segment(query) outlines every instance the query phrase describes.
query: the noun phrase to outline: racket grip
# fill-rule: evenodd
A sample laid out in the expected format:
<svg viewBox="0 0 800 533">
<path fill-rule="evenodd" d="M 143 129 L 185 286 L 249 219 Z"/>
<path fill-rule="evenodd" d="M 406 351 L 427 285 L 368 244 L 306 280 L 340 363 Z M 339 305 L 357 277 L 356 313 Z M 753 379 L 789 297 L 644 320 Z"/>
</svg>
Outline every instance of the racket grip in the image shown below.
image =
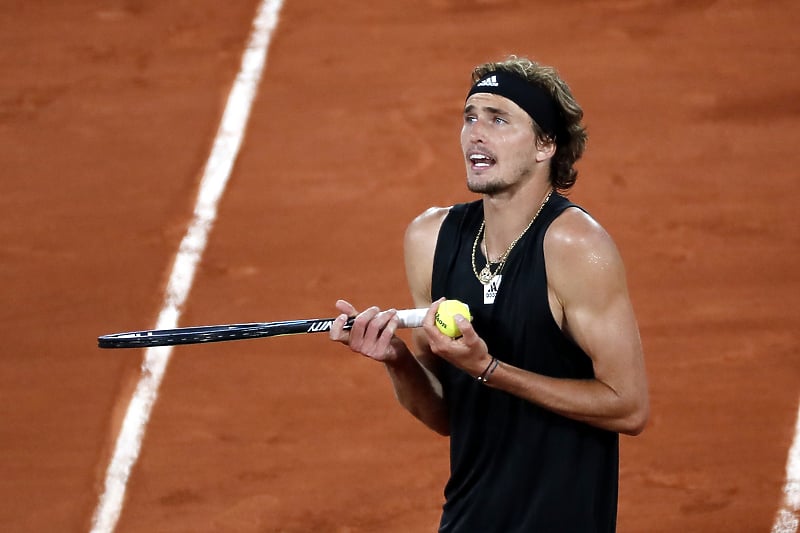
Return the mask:
<svg viewBox="0 0 800 533">
<path fill-rule="evenodd" d="M 421 308 L 417 309 L 406 309 L 397 311 L 397 316 L 399 320 L 399 328 L 414 328 L 421 327 L 425 316 L 428 310 L 427 308 Z"/>
</svg>

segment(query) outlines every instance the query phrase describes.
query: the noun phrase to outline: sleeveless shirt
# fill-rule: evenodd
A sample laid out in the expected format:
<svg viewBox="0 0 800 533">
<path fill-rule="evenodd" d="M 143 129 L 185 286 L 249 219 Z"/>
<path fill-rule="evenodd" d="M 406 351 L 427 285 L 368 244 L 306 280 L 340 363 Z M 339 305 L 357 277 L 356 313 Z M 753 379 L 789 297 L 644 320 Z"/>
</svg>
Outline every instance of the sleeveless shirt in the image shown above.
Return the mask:
<svg viewBox="0 0 800 533">
<path fill-rule="evenodd" d="M 563 417 L 508 393 L 485 386 L 466 373 L 444 361 L 439 374 L 449 412 L 450 440 L 450 477 L 444 489 L 445 500 L 439 531 L 443 533 L 539 532 L 584 533 L 615 531 L 618 483 L 618 434 Z M 577 207 L 562 196 L 554 193 L 533 225 L 514 247 L 502 271 L 502 279 L 493 304 L 484 304 L 484 288 L 473 273 L 471 262 L 473 243 L 484 215 L 482 201 L 452 206 L 439 232 L 434 258 L 431 295 L 433 300 L 443 297 L 462 300 L 470 306 L 475 330 L 488 344 L 489 353 L 505 363 L 544 375 L 560 378 L 589 379 L 594 376 L 591 359 L 561 331 L 550 312 L 543 244 L 548 226 L 568 207 Z M 479 270 L 485 259 L 476 257 Z"/>
</svg>

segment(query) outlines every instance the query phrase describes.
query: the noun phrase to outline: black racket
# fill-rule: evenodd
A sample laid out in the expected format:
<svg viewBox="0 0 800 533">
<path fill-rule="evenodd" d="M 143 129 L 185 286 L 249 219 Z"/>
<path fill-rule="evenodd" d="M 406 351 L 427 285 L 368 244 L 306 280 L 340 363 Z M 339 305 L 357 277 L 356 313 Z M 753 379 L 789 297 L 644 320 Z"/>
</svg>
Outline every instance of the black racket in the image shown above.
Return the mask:
<svg viewBox="0 0 800 533">
<path fill-rule="evenodd" d="M 335 318 L 323 318 L 270 322 L 214 325 L 138 331 L 110 334 L 98 337 L 98 347 L 103 348 L 136 348 L 205 343 L 299 334 L 325 332 L 329 331 Z M 421 327 L 427 308 L 399 310 L 400 328 Z M 350 319 L 345 327 L 349 330 L 354 319 Z"/>
</svg>

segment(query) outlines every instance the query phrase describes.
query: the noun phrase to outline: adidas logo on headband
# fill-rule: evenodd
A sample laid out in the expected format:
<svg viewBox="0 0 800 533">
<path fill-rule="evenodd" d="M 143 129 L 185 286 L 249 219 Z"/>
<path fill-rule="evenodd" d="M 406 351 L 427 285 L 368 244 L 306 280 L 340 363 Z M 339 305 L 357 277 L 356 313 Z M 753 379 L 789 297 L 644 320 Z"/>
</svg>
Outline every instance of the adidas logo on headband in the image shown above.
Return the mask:
<svg viewBox="0 0 800 533">
<path fill-rule="evenodd" d="M 493 75 L 479 82 L 476 86 L 477 87 L 499 87 L 499 83 L 497 82 L 496 75 Z"/>
<path fill-rule="evenodd" d="M 497 70 L 485 73 L 481 79 L 474 84 L 468 93 L 467 98 L 476 93 L 484 93 L 495 94 L 510 100 L 522 108 L 545 133 L 554 137 L 563 133 L 564 120 L 561 116 L 559 106 L 546 88 L 535 83 L 529 82 L 522 77 L 512 72 Z"/>
</svg>

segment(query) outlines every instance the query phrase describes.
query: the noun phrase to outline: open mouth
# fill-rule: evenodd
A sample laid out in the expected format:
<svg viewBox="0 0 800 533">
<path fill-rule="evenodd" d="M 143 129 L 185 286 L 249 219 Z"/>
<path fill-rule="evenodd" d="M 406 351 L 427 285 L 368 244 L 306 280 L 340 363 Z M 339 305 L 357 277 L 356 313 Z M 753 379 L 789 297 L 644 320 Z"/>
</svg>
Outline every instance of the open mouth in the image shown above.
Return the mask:
<svg viewBox="0 0 800 533">
<path fill-rule="evenodd" d="M 489 168 L 495 164 L 495 159 L 486 154 L 474 152 L 468 155 L 468 159 L 471 165 L 475 169 L 484 169 Z"/>
</svg>

